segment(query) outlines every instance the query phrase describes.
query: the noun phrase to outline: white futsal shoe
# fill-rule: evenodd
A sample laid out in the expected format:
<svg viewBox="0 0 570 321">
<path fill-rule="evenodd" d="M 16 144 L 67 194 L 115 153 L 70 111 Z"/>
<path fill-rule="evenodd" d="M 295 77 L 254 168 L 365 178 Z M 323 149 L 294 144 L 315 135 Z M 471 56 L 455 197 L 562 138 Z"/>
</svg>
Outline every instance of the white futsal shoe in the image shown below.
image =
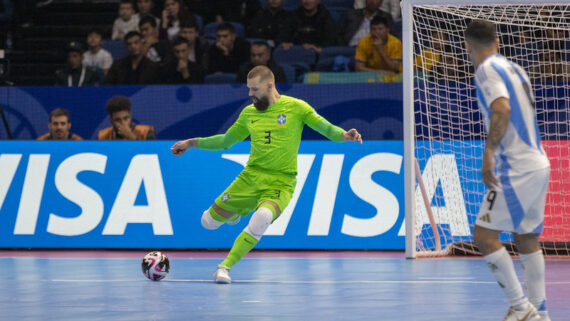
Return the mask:
<svg viewBox="0 0 570 321">
<path fill-rule="evenodd" d="M 512 307 L 509 309 L 503 321 L 541 321 L 542 319 L 535 307 L 529 302 L 525 302 L 521 307 L 516 309 Z"/>
<path fill-rule="evenodd" d="M 239 216 L 234 220 L 225 222 L 227 223 L 225 224 L 231 225 L 235 225 L 239 223 L 241 219 L 241 216 Z"/>
<path fill-rule="evenodd" d="M 550 319 L 547 311 L 538 311 L 538 313 L 540 317 L 539 321 L 551 321 L 551 319 Z"/>
<path fill-rule="evenodd" d="M 229 275 L 229 268 L 225 266 L 219 265 L 216 271 L 214 272 L 213 277 L 214 281 L 219 284 L 229 284 L 231 283 L 231 279 Z"/>
</svg>

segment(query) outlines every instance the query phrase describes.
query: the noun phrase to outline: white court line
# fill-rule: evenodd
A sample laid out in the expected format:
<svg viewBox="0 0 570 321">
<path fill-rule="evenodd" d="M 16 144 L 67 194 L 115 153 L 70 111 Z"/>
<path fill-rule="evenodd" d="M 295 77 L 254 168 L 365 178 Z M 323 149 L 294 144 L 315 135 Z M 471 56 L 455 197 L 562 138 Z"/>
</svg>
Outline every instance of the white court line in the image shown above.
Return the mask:
<svg viewBox="0 0 570 321">
<path fill-rule="evenodd" d="M 232 283 L 245 283 L 268 284 L 352 284 L 496 284 L 496 281 L 480 281 L 458 280 L 374 280 L 363 280 L 341 281 L 328 280 L 318 281 L 276 280 L 272 281 L 268 280 L 232 280 Z M 150 280 L 142 279 L 122 279 L 92 280 L 82 279 L 84 280 L 58 279 L 47 280 L 47 281 L 56 282 L 79 283 L 96 283 L 139 282 L 147 282 Z M 209 279 L 167 279 L 158 282 L 177 282 L 200 283 L 213 283 L 213 281 Z M 546 284 L 553 285 L 570 285 L 570 281 L 546 282 Z"/>
</svg>

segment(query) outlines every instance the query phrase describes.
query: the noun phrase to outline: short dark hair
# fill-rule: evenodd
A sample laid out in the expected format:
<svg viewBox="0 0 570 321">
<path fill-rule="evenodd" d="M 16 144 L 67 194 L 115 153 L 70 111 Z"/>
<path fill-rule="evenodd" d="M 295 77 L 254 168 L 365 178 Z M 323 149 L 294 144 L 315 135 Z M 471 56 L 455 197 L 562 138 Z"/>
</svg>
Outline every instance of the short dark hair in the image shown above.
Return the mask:
<svg viewBox="0 0 570 321">
<path fill-rule="evenodd" d="M 108 100 L 106 106 L 106 110 L 110 117 L 113 113 L 121 111 L 126 111 L 130 112 L 131 110 L 131 103 L 128 97 L 122 96 L 114 96 Z"/>
<path fill-rule="evenodd" d="M 491 21 L 477 19 L 470 22 L 465 30 L 465 40 L 476 45 L 490 45 L 494 43 L 497 37 L 495 25 Z"/>
<path fill-rule="evenodd" d="M 226 30 L 233 34 L 235 34 L 235 29 L 232 23 L 228 22 L 223 22 L 219 24 L 216 29 L 216 32 L 220 31 L 224 31 Z"/>
<path fill-rule="evenodd" d="M 119 6 L 123 4 L 129 4 L 131 5 L 133 9 L 135 9 L 135 5 L 133 1 L 134 0 L 120 0 Z"/>
<path fill-rule="evenodd" d="M 271 49 L 269 45 L 266 41 L 260 40 L 256 40 L 258 41 L 255 41 L 250 45 L 255 46 L 265 46 L 268 50 L 272 50 Z"/>
<path fill-rule="evenodd" d="M 89 35 L 94 33 L 97 34 L 103 38 L 104 36 L 104 31 L 99 28 L 92 28 L 88 30 L 87 36 L 89 36 Z"/>
<path fill-rule="evenodd" d="M 149 24 L 154 28 L 158 27 L 157 26 L 157 23 L 155 18 L 149 15 L 145 15 L 147 16 L 142 17 L 139 22 L 138 24 L 139 28 L 148 23 Z"/>
<path fill-rule="evenodd" d="M 180 36 L 178 36 L 172 43 L 172 47 L 174 47 L 183 44 L 187 44 L 189 46 L 191 45 L 187 39 Z"/>
<path fill-rule="evenodd" d="M 60 108 L 56 108 L 50 113 L 49 118 L 49 122 L 51 122 L 54 117 L 66 116 L 69 123 L 70 121 L 70 114 L 66 109 Z"/>
<path fill-rule="evenodd" d="M 196 19 L 185 19 L 187 20 L 180 21 L 179 29 L 186 28 L 194 28 L 197 30 L 199 30 L 198 26 L 195 20 Z"/>
<path fill-rule="evenodd" d="M 389 23 L 387 19 L 385 17 L 378 15 L 377 15 L 371 20 L 370 25 L 371 26 L 382 24 L 387 27 L 389 27 Z"/>
<path fill-rule="evenodd" d="M 137 31 L 131 31 L 127 33 L 124 38 L 124 42 L 127 43 L 128 40 L 133 37 L 137 36 L 141 38 L 142 38 L 142 34 Z"/>
</svg>

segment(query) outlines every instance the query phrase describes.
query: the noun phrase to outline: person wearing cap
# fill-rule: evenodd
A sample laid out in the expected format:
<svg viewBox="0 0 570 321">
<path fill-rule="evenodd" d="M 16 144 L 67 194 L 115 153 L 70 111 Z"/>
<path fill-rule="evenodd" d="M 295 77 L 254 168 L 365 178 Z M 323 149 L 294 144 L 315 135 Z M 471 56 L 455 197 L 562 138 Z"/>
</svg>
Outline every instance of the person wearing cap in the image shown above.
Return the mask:
<svg viewBox="0 0 570 321">
<path fill-rule="evenodd" d="M 83 65 L 83 57 L 84 47 L 80 42 L 72 41 L 67 47 L 67 66 L 56 71 L 55 76 L 55 85 L 72 87 L 73 86 L 79 86 L 98 85 L 100 82 L 100 76 L 94 68 Z"/>
</svg>

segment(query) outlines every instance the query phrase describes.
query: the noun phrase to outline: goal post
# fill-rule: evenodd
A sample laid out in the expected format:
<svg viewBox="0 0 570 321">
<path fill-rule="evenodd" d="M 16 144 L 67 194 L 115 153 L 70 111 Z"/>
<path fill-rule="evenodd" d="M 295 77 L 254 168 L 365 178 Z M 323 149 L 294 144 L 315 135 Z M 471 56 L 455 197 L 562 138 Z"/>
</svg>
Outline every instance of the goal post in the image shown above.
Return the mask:
<svg viewBox="0 0 570 321">
<path fill-rule="evenodd" d="M 496 24 L 500 43 L 500 53 L 525 69 L 531 80 L 536 102 L 536 112 L 543 146 L 551 162 L 551 176 L 545 211 L 544 230 L 540 240 L 546 255 L 568 256 L 570 240 L 570 56 L 570 2 L 561 0 L 402 0 L 404 162 L 406 241 L 406 257 L 446 255 L 456 251 L 463 254 L 478 254 L 472 238 L 473 226 L 486 190 L 480 175 L 481 159 L 486 137 L 486 131 L 477 104 L 473 76 L 473 67 L 464 48 L 463 33 L 468 22 L 474 19 L 486 19 Z M 500 237 L 503 242 L 511 244 L 512 236 L 503 232 Z"/>
</svg>

